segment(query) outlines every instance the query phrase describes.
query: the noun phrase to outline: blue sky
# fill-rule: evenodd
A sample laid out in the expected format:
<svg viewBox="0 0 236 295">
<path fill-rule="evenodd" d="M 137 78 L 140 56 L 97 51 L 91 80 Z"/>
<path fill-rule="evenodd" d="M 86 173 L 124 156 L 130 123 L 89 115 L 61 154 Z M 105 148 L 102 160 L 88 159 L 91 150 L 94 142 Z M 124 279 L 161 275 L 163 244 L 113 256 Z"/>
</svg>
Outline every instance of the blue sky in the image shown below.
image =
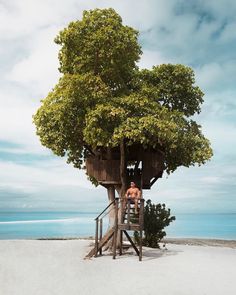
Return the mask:
<svg viewBox="0 0 236 295">
<path fill-rule="evenodd" d="M 137 1 L 127 0 L 75 1 L 43 0 L 39 1 L 33 0 L 0 1 L 0 72 L 1 76 L 0 83 L 0 210 L 66 210 L 97 211 L 107 203 L 106 191 L 101 187 L 95 188 L 87 181 L 84 171 L 79 171 L 66 163 L 66 159 L 56 157 L 48 150 L 41 146 L 32 123 L 32 115 L 40 105 L 40 99 L 44 98 L 59 79 L 57 53 L 59 48 L 54 44 L 53 40 L 57 33 L 71 21 L 79 19 L 84 9 L 112 7 L 121 15 L 125 24 L 133 26 L 140 31 L 140 41 L 143 51 L 140 67 L 149 68 L 153 65 L 164 63 L 181 63 L 194 67 L 197 83 L 205 93 L 205 101 L 202 107 L 202 113 L 195 118 L 202 126 L 204 133 L 211 141 L 215 156 L 203 167 L 181 168 L 173 174 L 158 181 L 150 191 L 145 191 L 144 198 L 150 198 L 156 202 L 166 203 L 175 213 L 182 212 L 236 212 L 235 192 L 236 188 L 236 82 L 236 2 L 232 0 L 185 1 L 175 0 L 143 0 Z"/>
</svg>

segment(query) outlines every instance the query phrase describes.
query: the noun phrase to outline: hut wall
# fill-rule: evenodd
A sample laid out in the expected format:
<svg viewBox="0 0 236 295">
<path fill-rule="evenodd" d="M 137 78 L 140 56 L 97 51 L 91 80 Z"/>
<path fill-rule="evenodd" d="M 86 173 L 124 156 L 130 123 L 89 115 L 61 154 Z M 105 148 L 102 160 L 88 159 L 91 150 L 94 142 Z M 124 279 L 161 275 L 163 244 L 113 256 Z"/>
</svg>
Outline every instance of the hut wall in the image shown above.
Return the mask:
<svg viewBox="0 0 236 295">
<path fill-rule="evenodd" d="M 135 172 L 134 169 L 127 169 L 128 182 L 133 181 L 140 187 L 142 182 L 144 189 L 150 189 L 151 185 L 150 183 L 153 178 L 157 178 L 161 177 L 164 169 L 164 158 L 161 153 L 153 152 L 147 152 L 142 154 L 142 157 L 139 158 L 142 162 L 142 169 L 139 169 Z M 94 157 L 86 158 L 86 166 L 87 174 L 93 177 L 102 184 L 121 184 L 120 173 L 120 160 L 109 159 L 109 160 L 102 159 L 98 159 Z"/>
<path fill-rule="evenodd" d="M 115 183 L 120 183 L 120 170 L 119 172 L 120 166 L 120 161 L 118 160 L 101 160 L 94 158 L 91 157 L 86 159 L 86 166 L 87 174 L 90 176 L 94 177 L 100 182 L 108 183 L 112 183 L 117 182 Z"/>
</svg>

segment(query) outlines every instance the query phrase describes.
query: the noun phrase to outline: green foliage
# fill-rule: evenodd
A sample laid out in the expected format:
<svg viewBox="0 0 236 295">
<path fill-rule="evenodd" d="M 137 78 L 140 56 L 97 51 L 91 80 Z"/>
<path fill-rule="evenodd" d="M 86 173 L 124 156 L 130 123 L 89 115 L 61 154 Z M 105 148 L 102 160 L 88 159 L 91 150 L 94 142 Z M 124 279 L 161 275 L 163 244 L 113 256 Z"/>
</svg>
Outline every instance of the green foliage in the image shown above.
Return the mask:
<svg viewBox="0 0 236 295">
<path fill-rule="evenodd" d="M 200 105 L 203 101 L 203 93 L 198 86 L 194 85 L 195 81 L 194 74 L 193 70 L 189 67 L 179 64 L 174 65 L 172 64 L 163 64 L 159 66 L 154 66 L 152 70 L 142 70 L 139 75 L 142 81 L 140 89 L 141 93 L 158 102 L 163 106 L 167 107 L 170 110 L 176 110 L 181 111 L 184 115 L 188 117 L 196 113 L 200 113 Z"/>
<path fill-rule="evenodd" d="M 144 208 L 144 237 L 141 243 L 145 246 L 155 248 L 159 248 L 159 242 L 166 236 L 166 232 L 164 230 L 165 226 L 166 227 L 172 222 L 176 219 L 175 216 L 171 216 L 170 209 L 166 209 L 166 208 L 165 204 L 152 204 L 151 200 L 147 200 L 146 204 Z M 134 233 L 134 237 L 137 243 L 140 239 L 139 233 L 137 231 Z"/>
<path fill-rule="evenodd" d="M 189 117 L 200 112 L 200 106 L 203 101 L 203 93 L 195 84 L 194 73 L 192 69 L 183 65 L 175 65 L 169 64 L 156 66 L 151 70 L 139 70 L 136 64 L 140 57 L 141 51 L 138 41 L 138 32 L 132 28 L 123 25 L 121 17 L 112 9 L 96 9 L 84 12 L 82 20 L 72 22 L 56 37 L 55 42 L 62 46 L 59 53 L 60 71 L 63 74 L 58 83 L 46 98 L 42 100 L 42 104 L 34 116 L 34 122 L 42 144 L 50 149 L 58 156 L 66 156 L 68 163 L 73 163 L 74 167 L 82 168 L 84 159 L 91 151 L 96 153 L 109 147 L 117 147 L 124 138 L 127 145 L 138 144 L 145 148 L 152 148 L 160 150 L 165 156 L 165 168 L 168 173 L 175 171 L 181 165 L 188 167 L 197 164 L 201 165 L 211 158 L 212 152 L 209 141 L 205 138 L 201 131 L 201 127 Z"/>
<path fill-rule="evenodd" d="M 81 167 L 83 160 L 86 155 L 84 147 L 85 147 L 86 143 L 83 138 L 84 127 L 86 127 L 85 122 L 86 115 L 98 104 L 106 103 L 106 99 L 110 96 L 110 89 L 102 81 L 99 76 L 95 76 L 89 73 L 83 75 L 75 74 L 66 74 L 61 78 L 56 86 L 48 95 L 46 99 L 42 100 L 42 105 L 34 116 L 34 122 L 37 128 L 37 134 L 40 138 L 43 145 L 51 149 L 57 156 L 67 156 L 68 162 L 72 162 L 75 167 Z"/>
<path fill-rule="evenodd" d="M 82 21 L 71 22 L 68 27 L 61 31 L 55 39 L 56 44 L 62 45 L 59 55 L 60 67 L 60 72 L 73 74 L 77 73 L 82 74 L 90 72 L 101 77 L 101 79 L 115 91 L 126 87 L 131 78 L 133 69 L 137 67 L 135 63 L 140 59 L 141 50 L 137 40 L 138 36 L 138 32 L 132 28 L 122 24 L 122 18 L 111 8 L 109 9 L 97 9 L 88 11 L 84 11 Z"/>
</svg>

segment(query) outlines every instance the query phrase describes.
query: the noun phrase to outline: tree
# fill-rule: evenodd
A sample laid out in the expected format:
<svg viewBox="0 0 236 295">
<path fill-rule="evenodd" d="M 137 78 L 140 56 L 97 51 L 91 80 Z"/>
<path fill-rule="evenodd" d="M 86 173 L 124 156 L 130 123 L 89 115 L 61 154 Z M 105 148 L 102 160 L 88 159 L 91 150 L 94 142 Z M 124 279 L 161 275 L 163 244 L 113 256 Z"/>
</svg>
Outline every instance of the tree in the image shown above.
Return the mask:
<svg viewBox="0 0 236 295">
<path fill-rule="evenodd" d="M 152 204 L 151 200 L 147 200 L 146 204 L 144 208 L 144 237 L 141 243 L 145 246 L 155 248 L 159 248 L 159 242 L 166 236 L 166 232 L 163 229 L 167 226 L 176 219 L 175 216 L 171 216 L 170 209 L 166 209 L 166 208 L 165 204 Z M 134 233 L 134 237 L 137 243 L 138 241 L 139 243 L 140 236 L 139 238 L 139 234 L 137 231 Z"/>
<path fill-rule="evenodd" d="M 55 42 L 61 46 L 59 56 L 61 77 L 58 83 L 43 101 L 41 106 L 33 117 L 37 132 L 42 144 L 53 151 L 56 155 L 67 158 L 67 162 L 80 169 L 84 168 L 84 161 L 90 157 L 94 159 L 113 159 L 115 154 L 120 160 L 120 185 L 103 185 L 107 188 L 109 199 L 113 200 L 115 196 L 115 188 L 122 197 L 127 186 L 127 168 L 131 163 L 138 167 L 138 161 L 130 156 L 136 150 L 142 158 L 143 152 L 157 152 L 163 155 L 163 169 L 168 173 L 174 172 L 179 166 L 201 165 L 211 158 L 212 152 L 209 141 L 205 138 L 201 131 L 201 127 L 190 116 L 200 112 L 200 106 L 203 101 L 203 93 L 195 84 L 194 73 L 191 68 L 178 64 L 167 64 L 155 66 L 150 70 L 140 70 L 137 65 L 142 52 L 138 40 L 138 32 L 131 27 L 123 25 L 121 17 L 112 9 L 96 9 L 88 11 L 84 11 L 82 19 L 71 23 L 55 37 Z M 92 183 L 98 183 L 96 178 L 90 177 Z"/>
</svg>

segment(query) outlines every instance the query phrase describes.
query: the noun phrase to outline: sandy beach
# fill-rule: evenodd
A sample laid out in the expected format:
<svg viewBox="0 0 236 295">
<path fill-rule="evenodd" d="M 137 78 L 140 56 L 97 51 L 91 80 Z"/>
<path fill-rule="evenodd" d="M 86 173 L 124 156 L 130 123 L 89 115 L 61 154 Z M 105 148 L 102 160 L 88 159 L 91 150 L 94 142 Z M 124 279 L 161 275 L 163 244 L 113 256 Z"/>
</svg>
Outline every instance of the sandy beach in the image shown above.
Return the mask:
<svg viewBox="0 0 236 295">
<path fill-rule="evenodd" d="M 223 246 L 205 246 L 188 245 L 184 243 L 166 243 L 167 250 L 144 248 L 143 253 L 143 261 L 140 263 L 130 248 L 124 256 L 118 256 L 114 261 L 110 255 L 84 260 L 85 255 L 91 247 L 91 240 L 1 240 L 0 245 L 0 294 L 9 295 L 69 295 L 80 294 L 84 295 L 95 294 L 133 294 L 146 295 L 150 294 L 173 295 L 198 295 L 202 294 L 211 295 L 234 295 L 236 291 L 235 279 L 236 275 L 236 254 L 235 243 L 227 243 Z"/>
</svg>

